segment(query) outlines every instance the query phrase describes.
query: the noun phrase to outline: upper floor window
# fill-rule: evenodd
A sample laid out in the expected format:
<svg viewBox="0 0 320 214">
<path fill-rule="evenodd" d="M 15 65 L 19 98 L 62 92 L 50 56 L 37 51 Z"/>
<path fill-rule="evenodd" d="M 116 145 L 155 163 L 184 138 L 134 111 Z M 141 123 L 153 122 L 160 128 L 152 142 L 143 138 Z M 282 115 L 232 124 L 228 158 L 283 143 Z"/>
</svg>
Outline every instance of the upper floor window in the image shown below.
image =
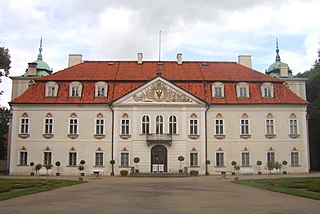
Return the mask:
<svg viewBox="0 0 320 214">
<path fill-rule="evenodd" d="M 128 139 L 130 136 L 130 122 L 129 115 L 126 113 L 124 113 L 121 120 L 120 121 L 120 137 L 124 139 Z"/>
<path fill-rule="evenodd" d="M 141 125 L 142 125 L 141 129 L 142 127 L 141 132 L 143 134 L 149 134 L 150 132 L 150 117 L 147 115 L 143 115 L 142 118 Z"/>
<path fill-rule="evenodd" d="M 250 134 L 249 119 L 241 119 L 240 122 L 240 135 L 248 135 Z"/>
<path fill-rule="evenodd" d="M 299 123 L 298 119 L 297 119 L 295 114 L 292 113 L 289 120 L 289 137 L 294 138 L 300 137 L 299 136 Z"/>
<path fill-rule="evenodd" d="M 49 81 L 51 82 L 47 82 L 46 85 L 46 92 L 45 96 L 48 97 L 57 97 L 58 89 L 59 89 L 59 85 L 55 82 Z"/>
<path fill-rule="evenodd" d="M 212 84 L 212 97 L 216 98 L 220 98 L 224 97 L 224 87 L 223 83 L 219 82 L 216 82 Z"/>
<path fill-rule="evenodd" d="M 82 89 L 82 84 L 79 82 L 78 82 L 74 81 L 76 82 L 71 82 L 69 88 L 69 96 L 72 97 L 81 97 Z"/>
<path fill-rule="evenodd" d="M 156 127 L 156 133 L 159 134 L 163 134 L 163 116 L 161 115 L 157 115 L 156 118 L 156 125 L 155 123 Z"/>
<path fill-rule="evenodd" d="M 25 138 L 29 137 L 30 125 L 30 120 L 27 113 L 25 111 L 22 115 L 21 119 L 20 117 L 20 122 L 19 137 L 24 138 Z"/>
<path fill-rule="evenodd" d="M 105 121 L 103 117 L 103 115 L 104 114 L 100 113 L 97 116 L 96 120 L 95 118 L 95 135 L 94 137 L 98 139 L 103 138 L 105 134 Z"/>
<path fill-rule="evenodd" d="M 74 113 L 72 113 L 71 116 L 71 118 L 69 118 L 69 125 L 68 136 L 73 139 L 78 137 L 78 125 L 79 121 L 76 114 Z"/>
<path fill-rule="evenodd" d="M 248 84 L 244 82 L 240 82 L 242 83 L 238 83 L 236 87 L 237 89 L 237 97 L 242 98 L 249 98 L 249 84 Z"/>
<path fill-rule="evenodd" d="M 177 119 L 175 115 L 171 115 L 170 117 L 169 115 L 169 133 L 172 134 L 177 134 Z"/>
<path fill-rule="evenodd" d="M 95 97 L 107 97 L 107 90 L 108 88 L 107 83 L 103 82 L 97 82 L 95 85 Z"/>
<path fill-rule="evenodd" d="M 215 127 L 215 131 L 214 134 L 217 135 L 224 135 L 224 120 L 222 119 L 215 119 L 214 123 Z"/>
<path fill-rule="evenodd" d="M 270 98 L 274 97 L 274 93 L 273 84 L 268 82 L 267 83 L 263 83 L 261 86 L 261 91 L 262 97 L 266 98 Z"/>
<path fill-rule="evenodd" d="M 189 134 L 192 135 L 198 135 L 198 120 L 196 119 L 190 119 L 189 122 Z"/>
</svg>

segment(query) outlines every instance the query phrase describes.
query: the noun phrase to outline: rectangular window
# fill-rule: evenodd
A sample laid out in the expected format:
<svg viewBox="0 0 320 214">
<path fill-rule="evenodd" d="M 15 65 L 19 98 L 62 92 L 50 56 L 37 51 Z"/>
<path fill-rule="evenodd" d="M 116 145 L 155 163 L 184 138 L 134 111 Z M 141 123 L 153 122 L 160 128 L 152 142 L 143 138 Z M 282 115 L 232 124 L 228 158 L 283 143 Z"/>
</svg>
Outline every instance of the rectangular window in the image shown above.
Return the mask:
<svg viewBox="0 0 320 214">
<path fill-rule="evenodd" d="M 239 97 L 248 97 L 247 94 L 247 88 L 245 87 L 240 87 L 239 90 Z"/>
<path fill-rule="evenodd" d="M 68 162 L 69 166 L 76 166 L 77 164 L 77 153 L 75 152 L 69 152 L 69 158 Z"/>
<path fill-rule="evenodd" d="M 267 163 L 275 163 L 275 153 L 273 152 L 267 152 Z"/>
<path fill-rule="evenodd" d="M 128 167 L 129 165 L 129 153 L 121 153 L 121 166 L 124 167 Z"/>
<path fill-rule="evenodd" d="M 130 133 L 130 123 L 129 119 L 122 119 L 121 122 L 121 135 L 129 135 Z"/>
<path fill-rule="evenodd" d="M 224 121 L 221 119 L 216 119 L 215 122 L 215 135 L 224 135 Z"/>
<path fill-rule="evenodd" d="M 224 166 L 224 153 L 216 153 L 216 166 Z"/>
<path fill-rule="evenodd" d="M 53 119 L 51 118 L 45 118 L 45 121 L 44 134 L 53 134 Z"/>
<path fill-rule="evenodd" d="M 249 120 L 247 119 L 241 119 L 240 122 L 240 135 L 248 135 L 250 134 L 249 127 Z"/>
<path fill-rule="evenodd" d="M 190 153 L 190 166 L 198 166 L 198 153 Z"/>
<path fill-rule="evenodd" d="M 298 134 L 298 123 L 297 119 L 290 119 L 289 123 L 290 127 L 290 133 L 288 134 L 292 134 L 294 135 Z"/>
<path fill-rule="evenodd" d="M 99 152 L 95 153 L 95 166 L 103 166 L 103 153 L 102 152 Z"/>
<path fill-rule="evenodd" d="M 299 166 L 299 153 L 297 152 L 291 152 L 291 166 Z"/>
<path fill-rule="evenodd" d="M 103 86 L 98 86 L 97 89 L 97 97 L 105 97 L 105 87 Z"/>
<path fill-rule="evenodd" d="M 52 164 L 52 152 L 44 152 L 44 162 L 42 163 L 47 164 Z"/>
<path fill-rule="evenodd" d="M 20 134 L 29 134 L 29 118 L 21 118 L 20 130 Z"/>
<path fill-rule="evenodd" d="M 71 92 L 71 96 L 74 97 L 80 97 L 80 92 L 79 94 L 80 89 L 79 86 L 72 86 Z"/>
<path fill-rule="evenodd" d="M 24 152 L 20 152 L 19 166 L 20 165 L 27 165 L 27 152 L 23 151 Z"/>
<path fill-rule="evenodd" d="M 69 122 L 69 134 L 78 134 L 78 119 L 70 119 Z"/>
<path fill-rule="evenodd" d="M 272 119 L 267 119 L 266 122 L 266 134 L 269 135 L 273 135 L 275 134 L 274 129 L 274 120 Z"/>
<path fill-rule="evenodd" d="M 241 154 L 242 158 L 242 166 L 246 167 L 250 166 L 250 153 L 248 152 L 244 152 Z"/>
<path fill-rule="evenodd" d="M 48 92 L 47 96 L 50 97 L 55 97 L 56 95 L 56 87 L 54 86 L 48 86 Z"/>
<path fill-rule="evenodd" d="M 214 97 L 223 97 L 222 92 L 222 87 L 214 87 Z"/>
<path fill-rule="evenodd" d="M 94 134 L 99 135 L 104 135 L 104 119 L 96 119 L 96 133 Z"/>
<path fill-rule="evenodd" d="M 272 97 L 272 91 L 270 87 L 265 87 L 264 90 L 264 97 L 268 97 L 266 98 Z"/>
<path fill-rule="evenodd" d="M 198 135 L 198 120 L 194 119 L 190 119 L 189 124 L 189 134 L 192 135 Z"/>
</svg>

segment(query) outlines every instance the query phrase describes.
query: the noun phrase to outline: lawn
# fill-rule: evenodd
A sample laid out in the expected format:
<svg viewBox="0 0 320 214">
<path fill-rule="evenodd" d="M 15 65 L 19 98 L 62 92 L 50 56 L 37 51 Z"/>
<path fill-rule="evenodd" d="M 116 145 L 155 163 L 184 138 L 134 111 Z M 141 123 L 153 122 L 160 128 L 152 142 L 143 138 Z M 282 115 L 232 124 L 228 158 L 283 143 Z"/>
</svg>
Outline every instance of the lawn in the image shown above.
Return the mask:
<svg viewBox="0 0 320 214">
<path fill-rule="evenodd" d="M 83 183 L 83 181 L 71 180 L 52 180 L 42 179 L 36 180 L 38 179 L 8 179 L 0 178 L 0 201 L 9 199 L 15 197 L 46 191 L 61 187 L 69 186 L 78 184 Z"/>
<path fill-rule="evenodd" d="M 248 180 L 244 180 L 234 181 L 234 183 L 239 184 L 247 185 L 259 188 L 277 192 L 284 193 L 297 196 L 320 200 L 320 177 L 310 177 L 306 178 L 292 178 L 270 179 L 262 179 Z"/>
</svg>

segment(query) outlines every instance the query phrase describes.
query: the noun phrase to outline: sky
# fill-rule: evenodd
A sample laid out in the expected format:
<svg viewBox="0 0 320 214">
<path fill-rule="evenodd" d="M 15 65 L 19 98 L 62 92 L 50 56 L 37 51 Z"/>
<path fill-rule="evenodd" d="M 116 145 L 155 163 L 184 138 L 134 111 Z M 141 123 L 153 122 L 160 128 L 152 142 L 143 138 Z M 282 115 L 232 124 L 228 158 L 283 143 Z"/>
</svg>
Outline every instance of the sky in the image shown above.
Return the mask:
<svg viewBox="0 0 320 214">
<path fill-rule="evenodd" d="M 314 0 L 218 0 L 97 0 L 93 1 L 83 0 L 0 0 L 0 46 L 8 48 L 11 56 L 11 63 L 10 76 L 19 76 L 23 74 L 29 63 L 36 60 L 38 53 L 40 38 L 43 37 L 43 60 L 56 72 L 67 67 L 68 54 L 82 54 L 84 60 L 137 60 L 137 53 L 142 51 L 144 60 L 159 60 L 159 36 L 161 30 L 161 60 L 176 60 L 177 53 L 182 53 L 183 61 L 238 61 L 238 55 L 252 55 L 253 69 L 263 72 L 275 61 L 275 42 L 278 37 L 281 60 L 289 65 L 294 74 L 305 71 L 311 68 L 317 58 L 317 51 L 320 46 L 320 24 L 319 20 L 320 0 Z M 4 93 L 0 98 L 0 106 L 7 106 L 11 98 L 11 79 L 2 77 L 0 88 Z"/>
</svg>

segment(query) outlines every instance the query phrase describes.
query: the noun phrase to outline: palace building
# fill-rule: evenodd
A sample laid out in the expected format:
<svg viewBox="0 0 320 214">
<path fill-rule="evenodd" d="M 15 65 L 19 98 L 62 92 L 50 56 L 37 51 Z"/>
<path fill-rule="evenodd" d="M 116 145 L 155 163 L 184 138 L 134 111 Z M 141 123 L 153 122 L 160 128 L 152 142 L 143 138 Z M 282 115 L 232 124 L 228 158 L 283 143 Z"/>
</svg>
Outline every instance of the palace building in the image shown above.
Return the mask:
<svg viewBox="0 0 320 214">
<path fill-rule="evenodd" d="M 267 162 L 287 161 L 286 172 L 291 173 L 309 172 L 309 159 L 306 111 L 308 104 L 305 99 L 305 79 L 294 78 L 287 64 L 281 62 L 278 46 L 276 60 L 264 74 L 251 69 L 251 57 L 247 55 L 239 56 L 238 62 L 191 61 L 182 61 L 182 54 L 177 54 L 177 61 L 144 61 L 142 53 L 137 54 L 139 59 L 130 61 L 84 61 L 79 54 L 69 55 L 69 68 L 53 73 L 43 60 L 40 47 L 40 51 L 37 61 L 30 63 L 26 73 L 18 77 L 11 77 L 13 82 L 9 142 L 10 175 L 28 175 L 31 171 L 30 163 L 53 164 L 52 173 L 57 172 L 56 161 L 60 162 L 59 172 L 63 175 L 77 175 L 79 162 L 85 160 L 84 171 L 87 175 L 96 172 L 106 175 L 119 174 L 122 169 L 131 172 L 132 166 L 144 173 L 177 173 L 181 169 L 188 171 L 195 170 L 202 174 L 215 174 L 220 172 L 233 170 L 232 161 L 236 161 L 240 168 L 240 173 L 257 174 L 260 169 L 264 174 Z M 178 156 L 183 156 L 185 160 L 179 161 Z M 136 157 L 140 159 L 139 163 L 133 162 Z M 257 166 L 257 161 L 261 161 L 263 166 Z M 112 159 L 116 164 L 109 164 Z"/>
</svg>

